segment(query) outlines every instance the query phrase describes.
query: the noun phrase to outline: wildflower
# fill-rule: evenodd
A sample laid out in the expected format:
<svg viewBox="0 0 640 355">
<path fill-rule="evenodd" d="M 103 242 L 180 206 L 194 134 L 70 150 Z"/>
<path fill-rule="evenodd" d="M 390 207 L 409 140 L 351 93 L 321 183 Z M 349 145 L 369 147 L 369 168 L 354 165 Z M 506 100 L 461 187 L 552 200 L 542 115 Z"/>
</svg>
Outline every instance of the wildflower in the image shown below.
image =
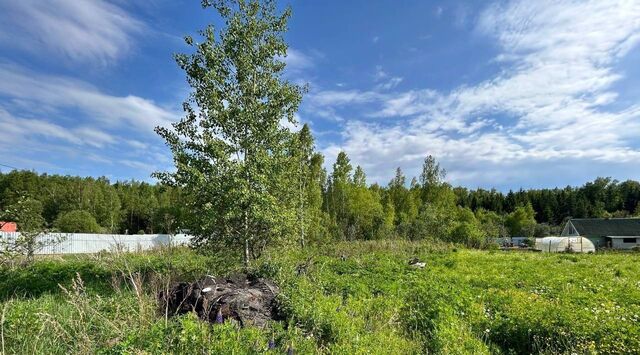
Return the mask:
<svg viewBox="0 0 640 355">
<path fill-rule="evenodd" d="M 221 311 L 221 309 L 219 309 L 216 316 L 215 321 L 216 324 L 222 324 L 224 321 Z"/>
<path fill-rule="evenodd" d="M 274 349 L 276 348 L 275 341 L 273 337 L 271 337 L 268 343 L 268 349 Z"/>
<path fill-rule="evenodd" d="M 294 353 L 294 351 L 292 347 L 290 345 L 287 350 L 287 355 L 293 355 Z"/>
</svg>

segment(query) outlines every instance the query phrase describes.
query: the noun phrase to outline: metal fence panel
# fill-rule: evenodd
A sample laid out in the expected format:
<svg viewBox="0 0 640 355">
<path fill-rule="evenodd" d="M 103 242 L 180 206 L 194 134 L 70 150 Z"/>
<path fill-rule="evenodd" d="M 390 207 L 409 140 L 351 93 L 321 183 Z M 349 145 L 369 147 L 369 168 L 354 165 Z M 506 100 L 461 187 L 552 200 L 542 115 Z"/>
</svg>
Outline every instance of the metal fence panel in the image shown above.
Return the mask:
<svg viewBox="0 0 640 355">
<path fill-rule="evenodd" d="M 183 234 L 178 234 L 173 236 L 165 234 L 130 235 L 108 234 L 64 233 L 47 233 L 37 237 L 46 245 L 35 252 L 35 254 L 42 255 L 65 254 L 86 254 L 97 253 L 103 251 L 124 251 L 128 252 L 149 250 L 160 246 L 177 245 L 186 245 L 190 243 L 192 236 Z M 20 232 L 0 232 L 0 248 L 3 248 L 2 244 L 12 244 L 20 236 Z M 49 243 L 54 240 L 59 242 Z"/>
</svg>

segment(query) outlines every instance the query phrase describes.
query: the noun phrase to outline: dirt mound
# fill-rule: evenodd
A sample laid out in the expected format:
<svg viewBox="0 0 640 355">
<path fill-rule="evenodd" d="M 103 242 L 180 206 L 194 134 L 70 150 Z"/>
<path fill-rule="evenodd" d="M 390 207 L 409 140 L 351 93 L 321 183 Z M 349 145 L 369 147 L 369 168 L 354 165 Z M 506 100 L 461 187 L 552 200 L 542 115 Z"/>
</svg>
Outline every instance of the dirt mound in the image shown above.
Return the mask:
<svg viewBox="0 0 640 355">
<path fill-rule="evenodd" d="M 238 274 L 226 278 L 207 276 L 200 280 L 193 283 L 180 282 L 176 284 L 167 292 L 161 291 L 159 297 L 162 313 L 167 312 L 169 316 L 191 312 L 195 312 L 200 319 L 214 323 L 220 323 L 232 319 L 239 322 L 241 326 L 251 325 L 262 327 L 270 320 L 279 318 L 275 299 L 279 291 L 278 287 L 269 281 L 264 279 L 251 277 L 243 274 Z"/>
</svg>

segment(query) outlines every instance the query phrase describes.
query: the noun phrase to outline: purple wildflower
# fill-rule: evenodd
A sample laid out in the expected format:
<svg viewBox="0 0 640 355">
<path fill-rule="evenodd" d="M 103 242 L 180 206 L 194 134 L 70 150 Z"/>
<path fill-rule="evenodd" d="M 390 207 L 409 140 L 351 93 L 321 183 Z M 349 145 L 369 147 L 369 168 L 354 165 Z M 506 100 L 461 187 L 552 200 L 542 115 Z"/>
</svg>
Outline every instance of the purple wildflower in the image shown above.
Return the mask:
<svg viewBox="0 0 640 355">
<path fill-rule="evenodd" d="M 274 349 L 276 348 L 275 341 L 273 337 L 272 336 L 268 343 L 268 349 Z"/>
<path fill-rule="evenodd" d="M 216 316 L 215 321 L 216 324 L 222 324 L 224 321 L 221 311 L 221 309 L 219 309 Z"/>
</svg>

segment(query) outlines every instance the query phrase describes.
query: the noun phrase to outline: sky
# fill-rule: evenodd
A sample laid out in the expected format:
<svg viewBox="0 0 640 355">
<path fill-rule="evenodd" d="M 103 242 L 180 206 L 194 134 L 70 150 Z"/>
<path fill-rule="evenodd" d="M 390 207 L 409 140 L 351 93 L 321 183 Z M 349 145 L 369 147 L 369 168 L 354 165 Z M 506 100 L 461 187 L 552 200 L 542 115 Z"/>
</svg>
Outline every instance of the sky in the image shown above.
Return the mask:
<svg viewBox="0 0 640 355">
<path fill-rule="evenodd" d="M 325 155 L 328 170 L 341 150 L 346 151 L 354 166 L 362 165 L 370 183 L 387 184 L 398 166 L 410 178 L 419 174 L 424 157 L 434 155 L 447 172 L 447 181 L 455 185 L 503 190 L 580 185 L 601 175 L 619 180 L 640 179 L 640 0 L 550 1 L 312 1 L 280 1 L 279 8 L 290 5 L 293 13 L 285 36 L 289 46 L 286 79 L 310 85 L 297 115 L 300 122 L 309 124 L 316 139 L 317 149 Z M 190 91 L 183 73 L 173 61 L 173 54 L 189 51 L 182 38 L 186 35 L 194 35 L 207 24 L 221 22 L 213 9 L 202 9 L 199 1 L 154 0 L 139 2 L 120 0 L 0 0 L 0 171 L 7 172 L 13 167 L 54 174 L 107 177 L 114 181 L 132 179 L 151 181 L 150 173 L 172 168 L 172 155 L 152 129 L 180 120 L 182 103 Z"/>
</svg>

